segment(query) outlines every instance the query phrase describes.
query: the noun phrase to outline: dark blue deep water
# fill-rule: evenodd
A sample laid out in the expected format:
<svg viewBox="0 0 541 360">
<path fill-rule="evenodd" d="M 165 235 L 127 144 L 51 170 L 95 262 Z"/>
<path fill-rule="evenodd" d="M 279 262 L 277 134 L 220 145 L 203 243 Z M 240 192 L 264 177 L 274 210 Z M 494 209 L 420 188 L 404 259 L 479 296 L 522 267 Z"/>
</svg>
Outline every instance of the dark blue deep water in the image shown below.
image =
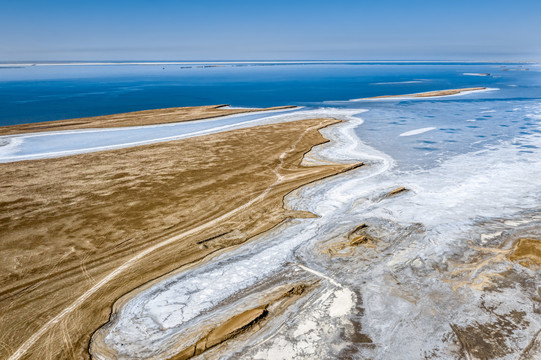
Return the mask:
<svg viewBox="0 0 541 360">
<path fill-rule="evenodd" d="M 372 96 L 400 94 L 452 88 L 485 86 L 508 89 L 502 96 L 516 98 L 528 98 L 541 93 L 541 68 L 527 64 L 459 63 L 452 64 L 424 63 L 365 64 L 353 63 L 338 64 L 256 65 L 229 65 L 221 67 L 200 67 L 196 65 L 156 65 L 32 66 L 16 68 L 0 68 L 0 125 L 5 125 L 92 116 L 158 108 L 214 104 L 255 107 L 286 105 L 299 105 L 318 106 L 325 101 L 339 101 Z M 490 73 L 492 76 L 468 76 L 463 73 Z"/>
</svg>

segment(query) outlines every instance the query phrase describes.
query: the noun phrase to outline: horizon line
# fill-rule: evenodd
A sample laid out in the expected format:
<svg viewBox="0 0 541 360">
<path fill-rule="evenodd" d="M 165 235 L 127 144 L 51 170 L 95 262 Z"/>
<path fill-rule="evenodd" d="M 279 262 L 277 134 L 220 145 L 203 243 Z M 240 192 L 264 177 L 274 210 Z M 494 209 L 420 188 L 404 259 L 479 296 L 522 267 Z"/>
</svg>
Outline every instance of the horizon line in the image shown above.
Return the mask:
<svg viewBox="0 0 541 360">
<path fill-rule="evenodd" d="M 293 60 L 289 59 L 275 60 L 262 59 L 254 60 L 240 60 L 236 59 L 210 60 L 203 59 L 197 60 L 142 60 L 134 59 L 132 60 L 28 60 L 6 61 L 0 61 L 0 66 L 16 65 L 17 66 L 50 65 L 100 65 L 131 64 L 135 65 L 154 64 L 158 65 L 163 64 L 185 64 L 208 63 L 236 64 L 249 63 L 310 63 L 428 63 L 432 62 L 441 63 L 513 63 L 539 63 L 541 60 L 500 60 L 469 60 L 465 59 L 461 60 L 429 59 L 414 60 L 404 59 L 397 60 L 395 59 L 365 60 L 359 59 L 354 60 L 338 59 L 329 60 L 311 59 Z"/>
</svg>

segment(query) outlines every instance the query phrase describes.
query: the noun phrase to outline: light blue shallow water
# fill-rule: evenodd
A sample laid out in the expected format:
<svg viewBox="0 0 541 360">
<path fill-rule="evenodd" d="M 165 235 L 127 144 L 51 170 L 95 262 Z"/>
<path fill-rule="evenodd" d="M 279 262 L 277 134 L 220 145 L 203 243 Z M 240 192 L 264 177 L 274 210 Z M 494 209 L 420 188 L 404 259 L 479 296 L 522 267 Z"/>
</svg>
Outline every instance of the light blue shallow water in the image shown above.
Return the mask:
<svg viewBox="0 0 541 360">
<path fill-rule="evenodd" d="M 536 146 L 520 143 L 523 136 L 541 136 L 539 112 L 540 101 L 532 99 L 503 99 L 496 97 L 496 93 L 505 93 L 507 89 L 503 88 L 493 92 L 476 95 L 468 95 L 445 100 L 407 101 L 381 106 L 374 104 L 367 106 L 370 110 L 362 116 L 366 123 L 357 130 L 359 137 L 368 144 L 389 154 L 399 162 L 411 167 L 424 167 L 437 164 L 446 159 L 458 154 L 476 151 L 508 142 L 513 142 L 525 156 L 537 150 Z M 421 128 L 435 128 L 419 135 L 399 136 L 407 132 Z"/>
</svg>

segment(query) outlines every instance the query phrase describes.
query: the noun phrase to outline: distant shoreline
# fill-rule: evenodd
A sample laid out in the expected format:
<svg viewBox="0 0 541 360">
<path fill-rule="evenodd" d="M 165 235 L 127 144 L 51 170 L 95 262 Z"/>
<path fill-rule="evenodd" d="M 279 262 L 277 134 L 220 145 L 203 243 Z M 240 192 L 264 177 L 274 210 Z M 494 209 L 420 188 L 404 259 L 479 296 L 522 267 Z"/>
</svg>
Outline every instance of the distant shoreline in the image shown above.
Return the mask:
<svg viewBox="0 0 541 360">
<path fill-rule="evenodd" d="M 489 60 L 484 61 L 470 60 L 373 60 L 274 60 L 221 60 L 167 61 L 153 61 L 135 60 L 133 61 L 22 61 L 0 62 L 0 69 L 5 68 L 18 68 L 36 66 L 96 66 L 119 65 L 194 65 L 217 64 L 225 65 L 229 64 L 233 65 L 268 64 L 287 64 L 291 65 L 300 64 L 398 64 L 429 64 L 431 63 L 444 64 L 537 64 L 541 61 L 529 60 L 531 61 L 511 61 Z"/>
</svg>

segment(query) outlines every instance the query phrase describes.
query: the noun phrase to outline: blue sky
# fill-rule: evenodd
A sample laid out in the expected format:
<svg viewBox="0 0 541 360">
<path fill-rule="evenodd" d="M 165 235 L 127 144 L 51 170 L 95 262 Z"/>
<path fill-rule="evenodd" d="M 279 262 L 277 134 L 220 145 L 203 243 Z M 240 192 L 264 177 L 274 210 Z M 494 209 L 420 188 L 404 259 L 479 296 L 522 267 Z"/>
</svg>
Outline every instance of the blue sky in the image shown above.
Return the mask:
<svg viewBox="0 0 541 360">
<path fill-rule="evenodd" d="M 541 0 L 536 0 L 431 0 L 391 0 L 363 1 L 345 0 L 323 1 L 193 0 L 69 1 L 51 0 L 47 1 L 3 0 L 0 10 L 0 61 L 49 60 L 186 60 L 317 59 L 408 59 L 541 60 Z"/>
</svg>

